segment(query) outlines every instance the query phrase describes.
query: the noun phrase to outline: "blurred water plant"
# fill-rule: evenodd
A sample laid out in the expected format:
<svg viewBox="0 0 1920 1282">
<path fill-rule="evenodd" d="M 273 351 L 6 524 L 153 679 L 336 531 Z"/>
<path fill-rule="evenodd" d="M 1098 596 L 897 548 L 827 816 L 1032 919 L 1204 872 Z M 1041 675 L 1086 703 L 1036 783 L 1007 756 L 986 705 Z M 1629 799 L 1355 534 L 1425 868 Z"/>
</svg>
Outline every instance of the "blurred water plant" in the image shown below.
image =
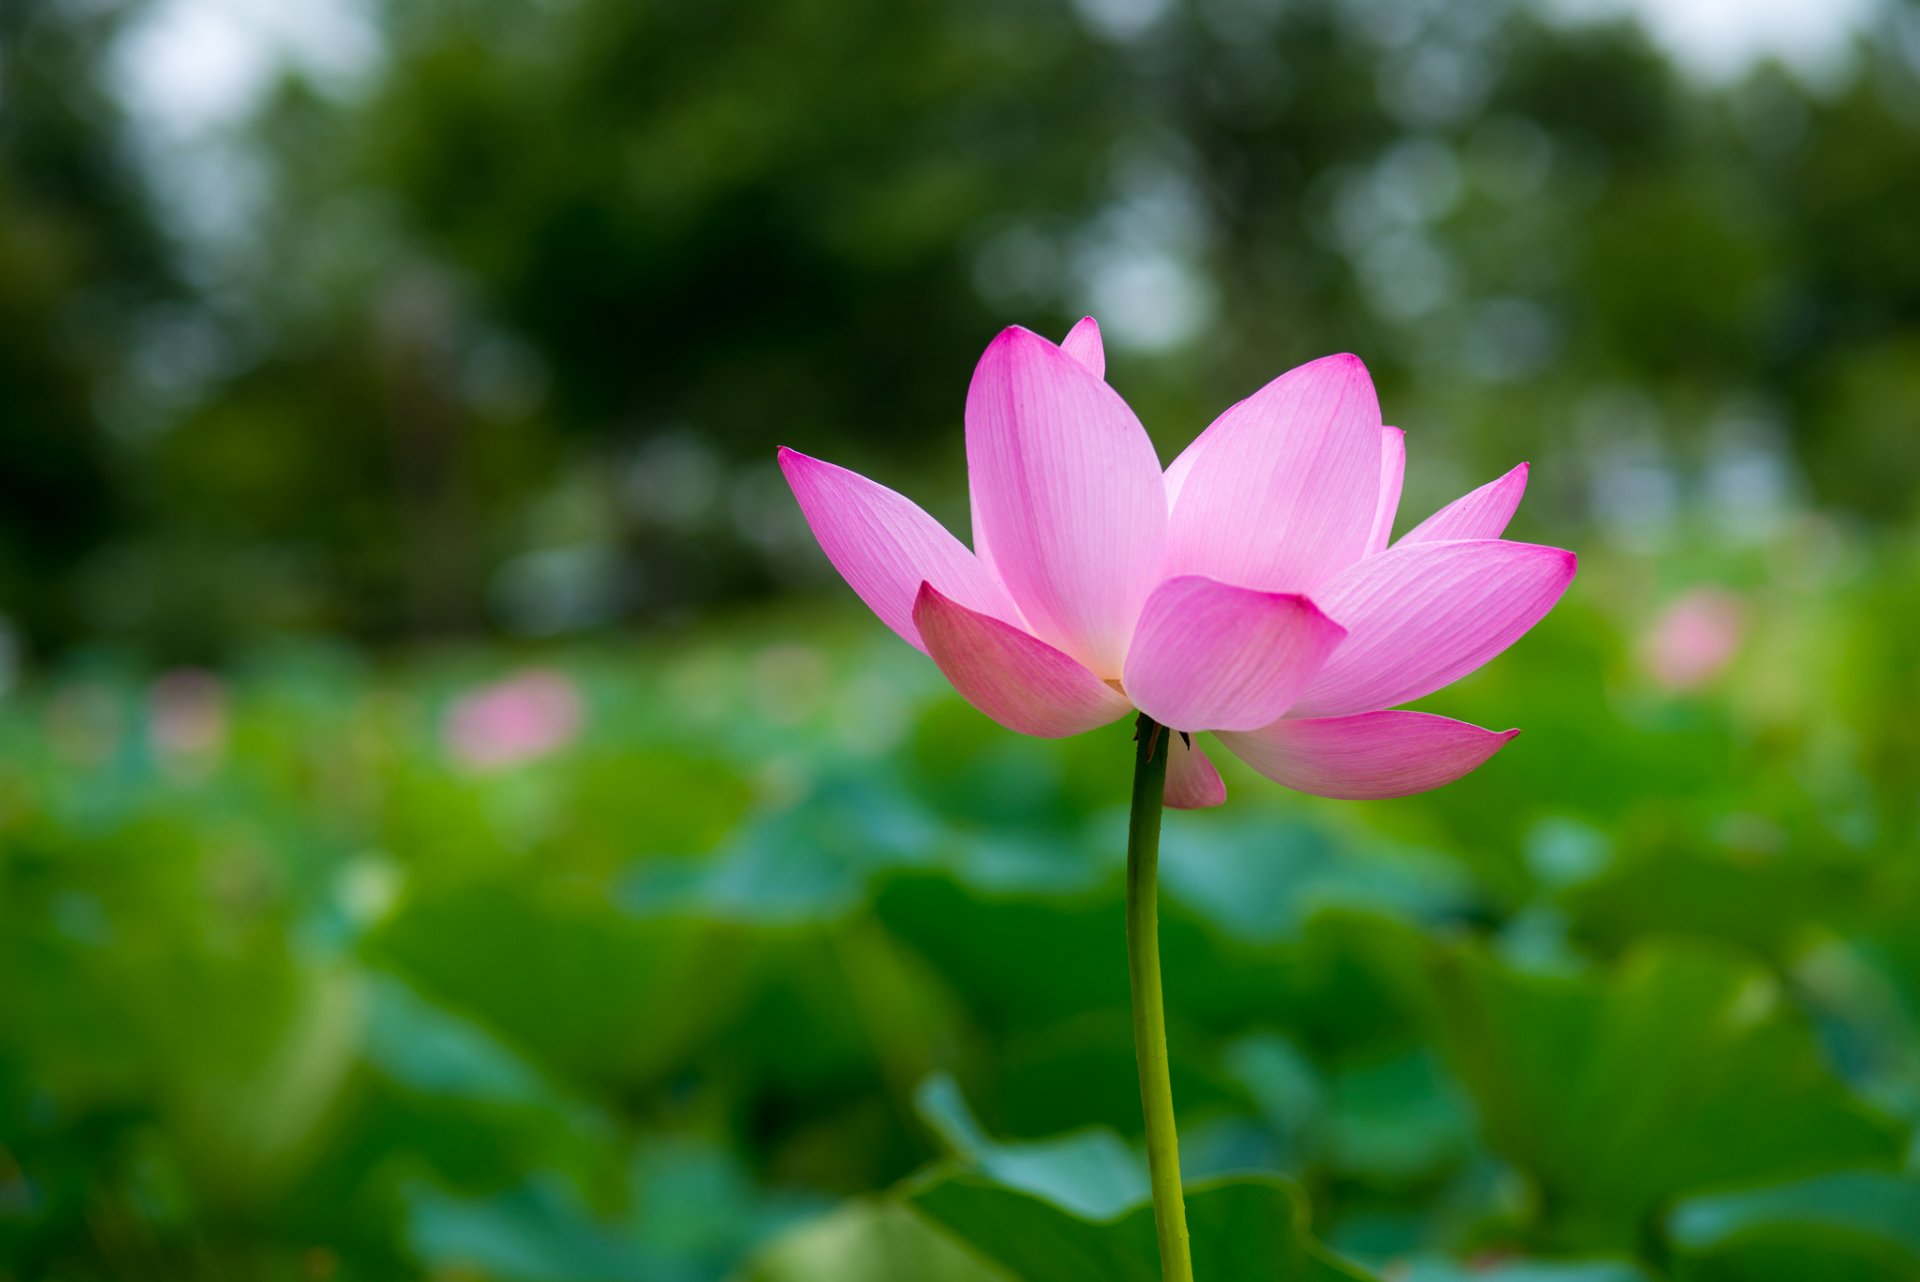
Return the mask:
<svg viewBox="0 0 1920 1282">
<path fill-rule="evenodd" d="M 343 648 L 263 649 L 223 676 L 228 749 L 186 775 L 153 750 L 151 675 L 96 656 L 11 692 L 0 740 L 0 1265 L 18 1278 L 405 1276 L 841 1280 L 867 1259 L 878 1276 L 1058 1282 L 1107 1274 L 1012 1254 L 1037 1226 L 1104 1241 L 1117 1157 L 1040 1192 L 998 1153 L 1105 1130 L 1137 1182 L 1146 1170 L 1121 941 L 1126 906 L 1114 764 L 1130 746 L 1119 728 L 1049 743 L 1007 734 L 955 698 L 924 659 L 835 611 L 756 617 L 676 641 L 516 655 L 483 651 L 375 667 Z M 1449 789 L 1360 809 L 1252 785 L 1165 833 L 1159 930 L 1186 1183 L 1236 1186 L 1189 1208 L 1196 1247 L 1214 1211 L 1310 1206 L 1328 1250 L 1412 1278 L 1803 1278 L 1838 1260 L 1881 1282 L 1912 1276 L 1901 1208 L 1920 1111 L 1920 995 L 1910 722 L 1890 692 L 1914 677 L 1884 620 L 1920 597 L 1920 555 L 1891 541 L 1803 564 L 1806 540 L 1793 528 L 1735 558 L 1686 546 L 1587 557 L 1584 583 L 1522 646 L 1443 697 L 1462 706 L 1521 706 L 1554 753 L 1508 753 Z M 563 671 L 595 713 L 572 742 L 516 769 L 475 774 L 443 751 L 444 711 L 463 693 L 530 665 Z M 1723 680 L 1682 701 L 1650 695 L 1636 661 L 1640 624 L 1679 582 L 1719 582 L 1768 605 L 1769 624 Z M 919 1083 L 936 1071 L 954 1078 L 978 1130 L 928 1112 Z M 1134 1220 L 1102 1267 L 1156 1270 L 1151 1224 Z M 806 653 L 807 697 L 766 699 Z M 987 1227 L 989 1255 L 960 1241 L 948 1222 Z M 1229 785 L 1260 780 L 1227 758 Z"/>
</svg>

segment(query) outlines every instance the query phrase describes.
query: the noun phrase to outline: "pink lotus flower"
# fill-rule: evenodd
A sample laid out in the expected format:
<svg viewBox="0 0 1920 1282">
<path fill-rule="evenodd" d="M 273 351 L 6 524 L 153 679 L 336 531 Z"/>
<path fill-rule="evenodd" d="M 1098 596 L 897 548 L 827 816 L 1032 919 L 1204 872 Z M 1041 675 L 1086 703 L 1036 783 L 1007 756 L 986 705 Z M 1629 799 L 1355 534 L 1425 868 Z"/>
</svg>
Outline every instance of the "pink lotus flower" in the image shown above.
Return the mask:
<svg viewBox="0 0 1920 1282">
<path fill-rule="evenodd" d="M 484 771 L 516 765 L 544 757 L 574 741 L 582 726 L 585 713 L 583 701 L 573 682 L 562 672 L 544 668 L 528 668 L 500 681 L 476 688 L 460 696 L 448 709 L 443 734 L 449 751 L 463 766 Z"/>
<path fill-rule="evenodd" d="M 1098 326 L 1087 317 L 1058 346 L 1018 326 L 998 335 L 977 365 L 964 411 L 975 549 L 969 550 L 910 500 L 855 473 L 783 448 L 779 461 L 815 536 L 832 564 L 882 621 L 927 655 L 975 708 L 1018 733 L 1052 737 L 1084 733 L 1138 709 L 1174 731 L 1208 731 L 1260 773 L 1301 792 L 1340 798 L 1397 797 L 1441 786 L 1477 769 L 1514 735 L 1397 707 L 1474 671 L 1526 633 L 1558 600 L 1576 572 L 1573 553 L 1500 538 L 1525 489 L 1525 463 L 1451 504 L 1388 546 L 1405 468 L 1403 432 L 1384 426 L 1369 375 L 1355 356 L 1330 356 L 1290 371 L 1223 413 L 1163 472 L 1151 441 L 1124 400 L 1106 384 Z M 1220 804 L 1226 790 L 1210 760 L 1183 736 L 1172 736 L 1166 803 L 1189 808 Z"/>
<path fill-rule="evenodd" d="M 1746 611 L 1740 596 L 1723 588 L 1705 587 L 1689 590 L 1668 606 L 1642 636 L 1640 649 L 1642 662 L 1658 684 L 1677 694 L 1701 689 L 1718 677 L 1736 656 L 1746 632 Z"/>
<path fill-rule="evenodd" d="M 217 675 L 200 669 L 180 668 L 166 672 L 154 680 L 148 691 L 150 739 L 159 757 L 188 769 L 216 762 L 227 744 L 229 724 L 226 687 Z"/>
</svg>

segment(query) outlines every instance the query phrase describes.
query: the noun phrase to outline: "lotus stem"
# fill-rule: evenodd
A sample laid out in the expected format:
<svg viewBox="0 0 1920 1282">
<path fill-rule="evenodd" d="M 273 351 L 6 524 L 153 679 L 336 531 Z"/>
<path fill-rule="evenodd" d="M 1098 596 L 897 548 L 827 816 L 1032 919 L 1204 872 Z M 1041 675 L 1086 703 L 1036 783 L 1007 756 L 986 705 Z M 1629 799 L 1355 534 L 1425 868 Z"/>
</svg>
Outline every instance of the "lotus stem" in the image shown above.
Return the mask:
<svg viewBox="0 0 1920 1282">
<path fill-rule="evenodd" d="M 1127 925 L 1134 1037 L 1140 1084 L 1153 1206 L 1164 1282 L 1192 1282 L 1193 1276 L 1182 1191 L 1163 1002 L 1157 922 L 1157 887 L 1160 831 L 1171 733 L 1143 713 L 1138 719 L 1128 846 Z"/>
</svg>

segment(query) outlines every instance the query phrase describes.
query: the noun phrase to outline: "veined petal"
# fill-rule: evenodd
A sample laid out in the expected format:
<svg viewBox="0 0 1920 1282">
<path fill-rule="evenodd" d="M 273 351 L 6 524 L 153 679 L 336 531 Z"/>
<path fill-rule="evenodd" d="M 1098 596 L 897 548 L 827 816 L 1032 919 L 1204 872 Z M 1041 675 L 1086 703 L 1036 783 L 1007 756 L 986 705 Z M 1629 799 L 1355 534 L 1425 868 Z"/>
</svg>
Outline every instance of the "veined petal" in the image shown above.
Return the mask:
<svg viewBox="0 0 1920 1282">
<path fill-rule="evenodd" d="M 1125 667 L 1124 687 L 1135 704 L 1161 724 L 1185 730 L 1253 729 L 1284 714 L 1347 634 L 1307 597 L 1236 587 L 1199 576 L 1181 576 L 1158 585 L 1145 603 Z"/>
<path fill-rule="evenodd" d="M 909 499 L 854 472 L 782 447 L 777 457 L 814 536 L 834 567 L 878 617 L 916 648 L 927 650 L 911 618 L 920 583 L 929 581 L 957 602 L 1006 621 L 1019 621 L 1019 613 L 993 573 L 927 513 Z"/>
<path fill-rule="evenodd" d="M 1520 503 L 1527 484 L 1529 464 L 1521 463 L 1499 478 L 1482 486 L 1439 510 L 1403 537 L 1402 543 L 1491 539 L 1500 538 Z"/>
<path fill-rule="evenodd" d="M 1374 523 L 1368 543 L 1367 555 L 1373 555 L 1387 548 L 1402 493 L 1406 458 L 1404 432 L 1399 428 L 1383 427 L 1381 435 L 1382 455 L 1380 488 Z"/>
<path fill-rule="evenodd" d="M 1075 324 L 1060 344 L 1062 350 L 1099 378 L 1104 378 L 1105 360 L 1100 331 L 1095 318 L 1088 316 Z M 991 569 L 993 564 L 979 512 L 978 498 L 970 496 L 970 516 L 975 554 Z"/>
<path fill-rule="evenodd" d="M 1131 710 L 1128 700 L 1073 659 L 1007 622 L 962 606 L 926 582 L 919 590 L 912 617 L 931 657 L 960 694 L 977 709 L 1010 730 L 1041 737 L 1065 737 L 1107 724 Z"/>
<path fill-rule="evenodd" d="M 1104 379 L 1105 359 L 1101 334 L 1096 320 L 1088 315 L 1075 324 L 1060 344 L 1061 349 L 1076 360 L 1096 377 Z"/>
<path fill-rule="evenodd" d="M 1357 356 L 1326 357 L 1288 372 L 1222 414 L 1169 468 L 1164 487 L 1174 496 L 1167 532 L 1166 575 L 1195 574 L 1269 591 L 1309 591 L 1365 554 L 1379 505 L 1382 456 L 1380 411 L 1370 378 Z"/>
<path fill-rule="evenodd" d="M 1220 742 L 1260 773 L 1298 791 L 1336 799 L 1373 799 L 1406 796 L 1450 783 L 1479 767 L 1518 733 L 1517 729 L 1498 732 L 1432 714 L 1409 711 L 1375 711 L 1351 716 L 1282 720 L 1256 731 L 1220 733 Z"/>
<path fill-rule="evenodd" d="M 1477 669 L 1527 632 L 1557 602 L 1576 573 L 1577 558 L 1563 549 L 1497 540 L 1401 544 L 1349 568 L 1314 595 L 1322 610 L 1349 630 L 1348 637 L 1290 711 L 1296 717 L 1327 717 L 1387 708 L 1421 697 Z"/>
<path fill-rule="evenodd" d="M 1168 730 L 1163 732 L 1170 748 L 1164 796 L 1166 806 L 1178 809 L 1201 809 L 1223 804 L 1226 799 L 1226 788 L 1217 770 L 1202 750 L 1179 732 Z"/>
<path fill-rule="evenodd" d="M 1068 653 L 1102 677 L 1119 676 L 1138 610 L 1156 579 L 1164 544 L 1167 515 L 1159 463 L 1144 429 L 1119 395 L 1076 360 L 1039 336 L 1015 326 L 994 339 L 976 369 L 966 405 L 968 462 L 979 532 L 984 534 L 997 573 L 1034 635 Z"/>
</svg>

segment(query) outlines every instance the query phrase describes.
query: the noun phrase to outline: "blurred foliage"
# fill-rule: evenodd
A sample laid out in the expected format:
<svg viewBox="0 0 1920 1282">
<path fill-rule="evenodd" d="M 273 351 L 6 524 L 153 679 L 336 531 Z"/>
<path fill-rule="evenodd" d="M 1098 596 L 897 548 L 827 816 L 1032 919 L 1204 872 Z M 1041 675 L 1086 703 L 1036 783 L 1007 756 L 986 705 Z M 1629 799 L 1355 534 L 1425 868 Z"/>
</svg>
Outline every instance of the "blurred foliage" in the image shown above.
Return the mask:
<svg viewBox="0 0 1920 1282">
<path fill-rule="evenodd" d="M 78 658 L 10 700 L 0 747 L 0 1277 L 426 1277 L 514 1279 L 1059 1281 L 1154 1277 L 1122 957 L 1125 726 L 1057 743 L 1009 736 L 952 698 L 927 663 L 845 608 L 829 624 L 787 611 L 635 650 L 441 652 L 377 667 L 343 647 L 260 649 L 224 677 Z M 1907 705 L 1874 696 L 1912 678 L 1904 651 L 1881 644 L 1887 602 L 1920 592 L 1920 547 L 1865 548 L 1815 524 L 1736 555 L 1690 547 L 1588 558 L 1579 591 L 1528 640 L 1443 702 L 1530 731 L 1477 775 L 1435 795 L 1357 807 L 1288 795 L 1227 759 L 1230 804 L 1169 820 L 1162 924 L 1175 1076 L 1197 1253 L 1211 1278 L 1604 1280 L 1913 1276 L 1920 1093 L 1920 970 L 1912 792 L 1878 771 L 1912 749 Z M 1727 668 L 1676 690 L 1645 646 L 1674 589 L 1707 565 L 1770 625 L 1744 632 Z"/>
</svg>

